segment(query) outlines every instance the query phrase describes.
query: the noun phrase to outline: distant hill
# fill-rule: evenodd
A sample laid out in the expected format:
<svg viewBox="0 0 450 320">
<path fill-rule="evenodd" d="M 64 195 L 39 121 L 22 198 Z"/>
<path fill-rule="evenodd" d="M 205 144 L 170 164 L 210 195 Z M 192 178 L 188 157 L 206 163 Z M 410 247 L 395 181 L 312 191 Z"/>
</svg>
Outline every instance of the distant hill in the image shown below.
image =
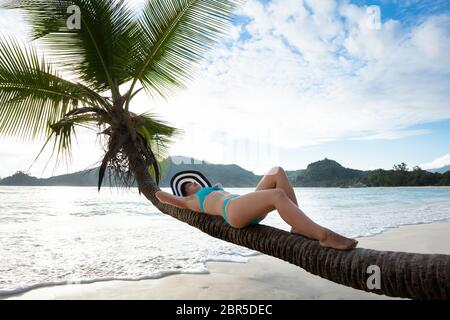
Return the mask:
<svg viewBox="0 0 450 320">
<path fill-rule="evenodd" d="M 176 156 L 178 157 L 170 157 L 164 161 L 163 170 L 164 175 L 160 185 L 163 187 L 169 187 L 170 179 L 176 172 L 187 170 L 198 170 L 205 174 L 212 183 L 220 182 L 225 187 L 248 187 L 255 186 L 261 177 L 237 165 L 233 164 L 226 165 L 220 164 L 212 164 L 206 161 L 200 160 L 193 158 Z M 97 186 L 98 176 L 98 167 L 87 170 L 45 178 L 37 178 L 20 171 L 10 176 L 0 180 L 0 185 L 21 186 Z M 107 169 L 102 186 L 110 186 L 109 179 L 110 171 Z M 115 185 L 112 177 L 112 183 L 110 184 Z M 133 186 L 137 187 L 136 182 Z"/>
<path fill-rule="evenodd" d="M 93 168 L 95 169 L 85 170 L 73 173 L 55 176 L 48 178 L 37 178 L 29 175 L 21 171 L 18 171 L 13 175 L 0 180 L 0 185 L 21 186 L 96 186 L 98 177 L 98 168 Z M 109 185 L 107 179 L 106 179 L 104 184 L 105 186 Z"/>
<path fill-rule="evenodd" d="M 315 187 L 339 187 L 350 186 L 357 183 L 359 178 L 366 176 L 367 172 L 359 170 L 345 168 L 336 161 L 325 158 L 324 160 L 319 161 L 309 164 L 306 169 L 297 171 L 297 175 L 294 181 L 294 186 Z"/>
<path fill-rule="evenodd" d="M 208 179 L 213 184 L 219 182 L 225 187 L 250 187 L 255 186 L 260 179 L 262 177 L 250 171 L 246 170 L 239 166 L 234 164 L 229 164 L 225 165 L 221 164 L 212 164 L 208 162 L 192 158 L 185 159 L 187 163 L 179 163 L 180 158 L 176 158 L 170 157 L 170 163 L 166 174 L 162 180 L 162 187 L 169 187 L 170 179 L 175 173 L 186 170 L 194 170 L 201 171 Z"/>
<path fill-rule="evenodd" d="M 0 185 L 11 185 L 13 186 L 18 185 L 22 185 L 35 186 L 42 185 L 42 180 L 32 176 L 20 171 L 18 171 L 13 175 L 0 180 Z"/>
<path fill-rule="evenodd" d="M 326 159 L 309 164 L 306 169 L 286 171 L 288 177 L 294 187 L 352 187 L 403 186 L 450 186 L 450 170 L 443 174 L 429 172 L 418 168 L 412 171 L 408 171 L 405 164 L 394 166 L 393 170 L 380 169 L 368 171 L 357 170 L 344 167 L 334 160 Z M 163 175 L 160 187 L 169 187 L 170 178 L 177 172 L 187 170 L 198 170 L 205 174 L 213 184 L 219 182 L 225 187 L 255 187 L 262 177 L 235 164 L 215 164 L 202 160 L 181 156 L 175 156 L 165 159 L 161 164 L 161 171 Z M 98 167 L 87 170 L 46 178 L 36 178 L 19 171 L 13 175 L 0 180 L 0 185 L 23 186 L 97 186 L 98 174 Z M 109 173 L 108 169 L 102 186 L 109 186 Z M 113 186 L 115 180 L 111 177 Z"/>
<path fill-rule="evenodd" d="M 450 165 L 448 165 L 441 168 L 429 169 L 427 171 L 435 173 L 441 173 L 441 174 L 445 173 L 450 170 Z"/>
</svg>

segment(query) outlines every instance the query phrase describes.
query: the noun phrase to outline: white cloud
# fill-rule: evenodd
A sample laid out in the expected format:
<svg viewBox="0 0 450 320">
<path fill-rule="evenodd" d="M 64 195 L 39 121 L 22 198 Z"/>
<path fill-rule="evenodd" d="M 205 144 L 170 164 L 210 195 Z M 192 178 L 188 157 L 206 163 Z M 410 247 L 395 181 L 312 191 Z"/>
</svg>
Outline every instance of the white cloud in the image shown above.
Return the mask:
<svg viewBox="0 0 450 320">
<path fill-rule="evenodd" d="M 436 169 L 441 168 L 445 166 L 450 165 L 450 154 L 446 154 L 441 157 L 437 158 L 434 160 L 430 162 L 421 164 L 419 166 L 423 169 L 427 170 L 428 169 Z"/>
<path fill-rule="evenodd" d="M 390 140 L 399 139 L 407 137 L 416 136 L 420 135 L 431 134 L 431 131 L 426 129 L 422 129 L 420 130 L 406 130 L 398 131 L 384 132 L 372 135 L 371 135 L 360 137 L 351 138 L 351 140 L 376 140 L 383 139 Z"/>
<path fill-rule="evenodd" d="M 199 152 L 206 158 L 214 158 L 217 150 L 227 150 L 214 142 L 215 132 L 226 132 L 230 139 L 255 139 L 278 148 L 296 148 L 341 139 L 394 139 L 431 133 L 427 130 L 413 130 L 408 128 L 418 124 L 450 118 L 449 97 L 450 78 L 449 45 L 450 16 L 446 15 L 428 17 L 421 25 L 407 29 L 398 21 L 389 20 L 381 24 L 381 30 L 367 28 L 367 9 L 346 2 L 324 1 L 307 1 L 307 6 L 301 1 L 281 0 L 265 5 L 253 0 L 248 0 L 239 13 L 252 19 L 243 29 L 253 36 L 250 40 L 237 42 L 233 46 L 217 48 L 211 55 L 211 62 L 190 89 L 166 105 L 157 106 L 168 119 L 176 119 L 178 126 L 191 130 L 193 123 L 200 134 L 195 141 L 205 147 Z M 175 145 L 174 150 L 188 149 L 191 140 L 185 140 Z M 255 128 L 263 128 L 267 135 L 248 133 Z M 240 154 L 233 154 L 236 160 L 240 159 Z"/>
<path fill-rule="evenodd" d="M 15 37 L 19 39 L 26 40 L 27 36 L 28 29 L 23 16 L 18 10 L 0 10 L 0 28 L 1 34 L 5 35 L 6 34 Z"/>
</svg>

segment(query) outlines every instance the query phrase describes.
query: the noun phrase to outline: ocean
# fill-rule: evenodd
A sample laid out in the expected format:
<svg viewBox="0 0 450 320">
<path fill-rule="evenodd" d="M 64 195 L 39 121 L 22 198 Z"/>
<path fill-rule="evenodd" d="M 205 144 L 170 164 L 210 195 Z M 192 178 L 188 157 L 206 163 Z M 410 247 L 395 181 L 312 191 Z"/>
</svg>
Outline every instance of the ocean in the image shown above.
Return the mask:
<svg viewBox="0 0 450 320">
<path fill-rule="evenodd" d="M 51 285 L 84 283 L 113 280 L 136 280 L 156 278 L 178 273 L 208 273 L 205 261 L 226 261 L 244 263 L 257 252 L 214 238 L 190 226 L 159 212 L 144 196 L 139 196 L 137 188 L 122 189 L 103 187 L 99 193 L 95 187 L 18 187 L 0 186 L 0 296 L 19 293 L 34 288 Z M 371 236 L 402 225 L 427 223 L 450 219 L 450 187 L 398 187 L 394 188 L 296 188 L 295 192 L 301 209 L 316 222 L 349 237 Z M 273 210 L 262 223 L 286 230 L 291 229 Z M 225 188 L 232 194 L 250 193 L 254 188 Z"/>
</svg>

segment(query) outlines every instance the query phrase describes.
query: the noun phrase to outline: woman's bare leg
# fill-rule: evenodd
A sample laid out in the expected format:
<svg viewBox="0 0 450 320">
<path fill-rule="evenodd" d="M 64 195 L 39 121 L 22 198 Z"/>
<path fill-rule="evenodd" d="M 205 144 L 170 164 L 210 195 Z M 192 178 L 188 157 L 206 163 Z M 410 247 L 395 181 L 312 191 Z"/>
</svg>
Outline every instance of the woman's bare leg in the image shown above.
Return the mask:
<svg viewBox="0 0 450 320">
<path fill-rule="evenodd" d="M 286 194 L 293 203 L 298 207 L 298 202 L 293 187 L 290 182 L 283 168 L 279 166 L 275 166 L 269 170 L 267 174 L 262 178 L 256 187 L 256 191 L 269 189 L 280 188 L 284 190 Z M 293 227 L 292 226 L 291 231 L 293 233 L 301 234 L 301 232 Z M 263 216 L 262 215 L 261 220 L 265 218 L 267 214 Z"/>
<path fill-rule="evenodd" d="M 255 191 L 279 188 L 283 189 L 287 195 L 291 200 L 293 202 L 298 206 L 298 202 L 293 188 L 283 168 L 279 166 L 275 166 L 268 171 L 259 182 L 256 187 Z M 258 218 L 262 220 L 266 217 L 268 213 Z M 295 232 L 292 228 L 290 232 Z"/>
<path fill-rule="evenodd" d="M 320 241 L 321 245 L 338 249 L 350 249 L 356 246 L 356 241 L 339 235 L 317 224 L 308 217 L 292 202 L 283 189 L 276 188 L 274 189 L 262 190 L 249 193 L 230 200 L 227 205 L 227 217 L 233 227 L 240 228 L 244 227 L 256 218 L 264 215 L 271 211 L 276 209 L 284 221 L 290 225 L 301 234 Z"/>
<path fill-rule="evenodd" d="M 269 170 L 266 174 L 260 181 L 257 185 L 255 191 L 270 189 L 279 188 L 283 189 L 287 195 L 291 200 L 293 202 L 298 206 L 298 202 L 293 188 L 283 168 L 279 166 L 275 166 Z"/>
</svg>

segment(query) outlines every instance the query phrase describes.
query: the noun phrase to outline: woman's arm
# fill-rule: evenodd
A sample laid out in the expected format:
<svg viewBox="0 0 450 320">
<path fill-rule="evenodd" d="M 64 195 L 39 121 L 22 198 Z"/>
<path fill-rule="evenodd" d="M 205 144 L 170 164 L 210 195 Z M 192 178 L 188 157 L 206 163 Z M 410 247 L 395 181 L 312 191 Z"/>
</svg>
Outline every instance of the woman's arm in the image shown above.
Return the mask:
<svg viewBox="0 0 450 320">
<path fill-rule="evenodd" d="M 180 208 L 188 208 L 187 203 L 187 198 L 185 197 L 179 197 L 163 191 L 157 191 L 155 195 L 159 200 L 161 202 L 173 205 Z"/>
</svg>

